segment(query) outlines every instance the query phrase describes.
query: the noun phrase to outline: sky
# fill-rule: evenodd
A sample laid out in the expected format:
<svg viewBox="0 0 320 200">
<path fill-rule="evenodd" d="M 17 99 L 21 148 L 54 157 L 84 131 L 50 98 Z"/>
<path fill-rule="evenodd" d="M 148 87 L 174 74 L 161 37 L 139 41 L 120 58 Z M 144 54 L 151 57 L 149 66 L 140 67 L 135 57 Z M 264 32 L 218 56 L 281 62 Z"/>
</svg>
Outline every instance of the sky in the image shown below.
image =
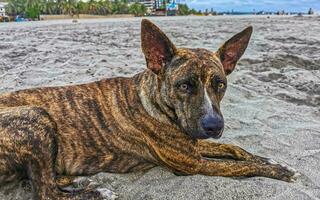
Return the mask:
<svg viewBox="0 0 320 200">
<path fill-rule="evenodd" d="M 259 11 L 263 10 L 266 11 L 274 11 L 283 10 L 291 12 L 307 12 L 309 8 L 313 8 L 316 12 L 320 11 L 320 0 L 177 0 L 178 2 L 185 3 L 190 7 L 199 10 L 199 9 L 203 10 L 207 8 L 209 11 L 212 7 L 216 11 L 230 11 L 233 9 L 234 11 L 249 12 L 254 11 L 252 10 Z"/>
</svg>

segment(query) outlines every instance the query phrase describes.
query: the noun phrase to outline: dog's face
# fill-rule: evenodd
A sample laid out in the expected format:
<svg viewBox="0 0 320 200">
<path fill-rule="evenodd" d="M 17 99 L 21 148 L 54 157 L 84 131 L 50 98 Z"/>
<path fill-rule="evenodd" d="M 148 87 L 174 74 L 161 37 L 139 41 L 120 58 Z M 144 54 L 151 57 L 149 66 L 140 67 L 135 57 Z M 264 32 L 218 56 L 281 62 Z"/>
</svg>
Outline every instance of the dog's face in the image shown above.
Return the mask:
<svg viewBox="0 0 320 200">
<path fill-rule="evenodd" d="M 224 72 L 218 59 L 213 52 L 203 49 L 178 49 L 173 59 L 164 72 L 164 79 L 162 82 L 161 93 L 164 100 L 173 108 L 178 119 L 179 124 L 184 130 L 187 133 L 194 138 L 206 138 L 211 137 L 218 138 L 221 136 L 224 126 L 224 121 L 220 109 L 220 102 L 226 89 L 227 81 Z"/>
<path fill-rule="evenodd" d="M 160 87 L 154 89 L 159 89 L 161 101 L 175 113 L 179 126 L 190 136 L 195 139 L 217 138 L 221 137 L 224 127 L 224 122 L 223 117 L 220 111 L 220 102 L 223 97 L 227 87 L 227 81 L 226 76 L 232 72 L 237 62 L 244 52 L 248 44 L 252 31 L 252 27 L 249 27 L 243 31 L 237 34 L 229 40 L 216 52 L 212 52 L 205 49 L 189 49 L 183 48 L 177 49 L 161 30 L 148 20 L 143 20 L 141 37 L 142 41 L 142 48 L 146 58 L 148 68 L 154 72 L 158 77 Z"/>
</svg>

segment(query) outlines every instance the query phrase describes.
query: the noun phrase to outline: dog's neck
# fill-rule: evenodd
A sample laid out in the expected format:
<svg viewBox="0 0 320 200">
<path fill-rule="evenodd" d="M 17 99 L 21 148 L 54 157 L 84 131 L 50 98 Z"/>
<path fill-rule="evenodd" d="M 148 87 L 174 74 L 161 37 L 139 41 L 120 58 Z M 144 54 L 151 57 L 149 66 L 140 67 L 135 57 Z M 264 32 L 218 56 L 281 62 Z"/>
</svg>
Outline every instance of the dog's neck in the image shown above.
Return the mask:
<svg viewBox="0 0 320 200">
<path fill-rule="evenodd" d="M 157 75 L 152 72 L 152 71 L 148 69 L 138 74 L 134 77 L 136 84 L 139 97 L 144 108 L 148 114 L 159 121 L 167 124 L 176 126 L 176 115 L 173 108 L 169 104 L 164 101 L 161 94 L 161 82 Z"/>
</svg>

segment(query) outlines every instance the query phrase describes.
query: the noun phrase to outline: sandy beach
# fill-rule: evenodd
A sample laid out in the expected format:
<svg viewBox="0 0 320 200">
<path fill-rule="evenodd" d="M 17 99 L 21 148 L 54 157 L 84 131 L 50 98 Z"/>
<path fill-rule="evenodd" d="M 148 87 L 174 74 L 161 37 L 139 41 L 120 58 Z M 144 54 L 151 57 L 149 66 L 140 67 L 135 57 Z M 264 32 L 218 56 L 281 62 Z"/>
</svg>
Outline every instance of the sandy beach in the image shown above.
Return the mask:
<svg viewBox="0 0 320 200">
<path fill-rule="evenodd" d="M 130 200 L 190 199 L 197 200 L 243 200 L 253 199 L 266 200 L 320 200 L 320 25 L 320 17 L 287 17 L 219 16 L 215 17 L 155 17 L 150 19 L 163 29 L 178 47 L 206 48 L 214 51 L 226 40 L 250 24 L 254 27 L 253 37 L 244 56 L 239 63 L 236 71 L 229 76 L 228 89 L 222 104 L 222 110 L 226 123 L 225 132 L 219 142 L 236 144 L 253 153 L 270 158 L 294 168 L 302 174 L 295 184 L 261 177 L 238 179 L 197 175 L 193 176 L 176 176 L 168 170 L 158 167 L 144 173 L 120 174 L 99 173 L 91 178 L 105 187 L 111 189 L 119 194 L 119 199 Z M 69 20 L 16 23 L 0 23 L 0 92 L 17 90 L 26 88 L 84 83 L 108 77 L 121 76 L 130 76 L 145 69 L 145 61 L 140 48 L 140 18 L 122 18 L 120 19 L 107 19 L 79 20 L 79 23 L 73 23 Z M 27 181 L 0 186 L 0 200 L 31 200 L 30 186 Z"/>
</svg>

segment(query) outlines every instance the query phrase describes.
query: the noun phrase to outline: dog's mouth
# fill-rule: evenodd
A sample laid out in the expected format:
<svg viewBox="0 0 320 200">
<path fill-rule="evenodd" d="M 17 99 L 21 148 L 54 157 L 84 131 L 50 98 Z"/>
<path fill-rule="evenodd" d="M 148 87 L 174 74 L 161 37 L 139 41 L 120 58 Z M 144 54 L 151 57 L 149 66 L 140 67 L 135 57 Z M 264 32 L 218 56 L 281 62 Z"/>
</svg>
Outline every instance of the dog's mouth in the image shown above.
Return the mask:
<svg viewBox="0 0 320 200">
<path fill-rule="evenodd" d="M 223 133 L 224 129 L 221 129 L 223 130 L 216 132 L 218 131 L 201 131 L 197 132 L 194 134 L 190 134 L 191 137 L 195 139 L 207 139 L 211 138 L 216 139 L 222 138 L 221 137 Z"/>
<path fill-rule="evenodd" d="M 216 127 L 209 128 L 205 129 L 201 126 L 199 127 L 200 126 L 195 127 L 189 126 L 184 127 L 180 122 L 179 125 L 182 131 L 187 135 L 194 139 L 208 139 L 210 138 L 217 139 L 221 138 L 224 131 L 224 126 Z M 189 123 L 188 125 L 190 125 Z"/>
<path fill-rule="evenodd" d="M 207 138 L 211 138 L 216 139 L 222 138 L 221 137 L 223 133 L 224 129 L 223 127 L 220 131 L 209 131 L 211 130 L 205 131 L 205 133 L 207 136 Z"/>
<path fill-rule="evenodd" d="M 208 131 L 207 130 L 206 134 L 209 135 L 210 138 L 218 139 L 221 138 L 223 131 L 222 129 L 220 132 Z"/>
</svg>

